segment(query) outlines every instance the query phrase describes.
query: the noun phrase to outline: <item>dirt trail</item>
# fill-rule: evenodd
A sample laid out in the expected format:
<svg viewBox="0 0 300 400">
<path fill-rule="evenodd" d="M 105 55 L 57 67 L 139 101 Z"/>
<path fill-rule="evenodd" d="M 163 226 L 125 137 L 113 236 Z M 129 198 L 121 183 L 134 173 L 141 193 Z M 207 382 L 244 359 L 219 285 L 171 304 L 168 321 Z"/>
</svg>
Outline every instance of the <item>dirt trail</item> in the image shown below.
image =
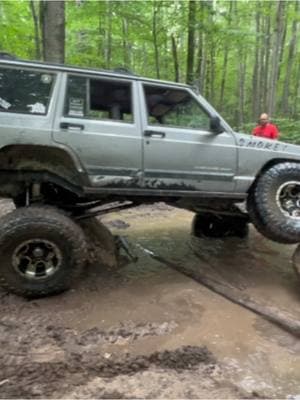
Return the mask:
<svg viewBox="0 0 300 400">
<path fill-rule="evenodd" d="M 299 340 L 248 311 L 230 302 L 169 267 L 149 258 L 143 251 L 138 249 L 139 262 L 128 264 L 119 269 L 102 269 L 98 262 L 88 268 L 73 290 L 58 296 L 30 301 L 0 292 L 0 343 L 1 347 L 0 366 L 0 398 L 232 398 L 296 398 L 300 393 L 300 345 Z M 174 209 L 163 204 L 156 206 L 141 207 L 105 216 L 102 220 L 115 234 L 126 235 L 131 244 L 140 243 L 143 247 L 152 249 L 163 257 L 188 269 L 215 278 L 258 301 L 289 311 L 296 321 L 300 320 L 300 287 L 289 261 L 295 247 L 278 245 L 265 240 L 252 229 L 248 240 L 213 240 L 196 241 L 189 236 L 192 213 Z M 0 211 L 5 211 L 11 206 L 3 201 Z M 191 245 L 197 249 L 197 257 L 191 249 Z"/>
</svg>

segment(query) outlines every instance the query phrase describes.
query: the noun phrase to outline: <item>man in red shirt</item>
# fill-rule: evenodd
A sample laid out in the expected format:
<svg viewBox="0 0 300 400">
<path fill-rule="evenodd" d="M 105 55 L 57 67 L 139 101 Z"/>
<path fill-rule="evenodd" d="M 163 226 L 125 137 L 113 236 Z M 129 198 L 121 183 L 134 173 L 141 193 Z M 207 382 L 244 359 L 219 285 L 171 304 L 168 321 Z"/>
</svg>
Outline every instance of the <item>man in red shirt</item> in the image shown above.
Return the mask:
<svg viewBox="0 0 300 400">
<path fill-rule="evenodd" d="M 259 119 L 259 125 L 254 128 L 252 132 L 253 135 L 270 139 L 278 139 L 279 135 L 278 129 L 275 125 L 270 123 L 268 115 L 266 113 L 262 113 Z"/>
</svg>

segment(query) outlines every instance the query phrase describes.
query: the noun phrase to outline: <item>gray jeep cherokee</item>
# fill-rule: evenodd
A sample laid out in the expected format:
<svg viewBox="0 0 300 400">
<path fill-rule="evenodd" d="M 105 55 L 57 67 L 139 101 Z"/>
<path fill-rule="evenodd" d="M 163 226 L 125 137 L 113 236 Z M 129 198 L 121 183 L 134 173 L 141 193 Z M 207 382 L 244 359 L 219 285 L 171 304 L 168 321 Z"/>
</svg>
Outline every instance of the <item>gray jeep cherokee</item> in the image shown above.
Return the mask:
<svg viewBox="0 0 300 400">
<path fill-rule="evenodd" d="M 0 281 L 3 286 L 14 292 L 28 296 L 36 296 L 60 291 L 68 288 L 82 265 L 86 254 L 85 237 L 76 220 L 89 217 L 112 207 L 131 207 L 143 203 L 161 201 L 194 211 L 193 234 L 214 237 L 230 235 L 246 236 L 248 222 L 252 222 L 261 233 L 272 240 L 284 243 L 300 242 L 300 147 L 293 145 L 250 136 L 234 132 L 208 102 L 186 85 L 143 78 L 124 72 L 103 71 L 42 63 L 7 59 L 0 59 L 0 196 L 12 198 L 17 209 L 1 218 L 0 239 Z M 247 213 L 237 205 L 247 201 Z"/>
</svg>

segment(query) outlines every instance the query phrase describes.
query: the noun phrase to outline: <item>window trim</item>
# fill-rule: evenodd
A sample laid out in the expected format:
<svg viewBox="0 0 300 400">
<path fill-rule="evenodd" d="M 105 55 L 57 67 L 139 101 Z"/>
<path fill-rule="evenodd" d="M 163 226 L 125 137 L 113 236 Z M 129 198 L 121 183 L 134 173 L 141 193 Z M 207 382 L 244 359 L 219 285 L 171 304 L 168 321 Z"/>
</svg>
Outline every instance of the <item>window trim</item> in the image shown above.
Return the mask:
<svg viewBox="0 0 300 400">
<path fill-rule="evenodd" d="M 66 118 L 77 119 L 81 119 L 89 121 L 94 121 L 100 123 L 102 122 L 107 123 L 111 123 L 131 125 L 132 126 L 136 124 L 136 118 L 134 110 L 134 88 L 133 81 L 128 79 L 122 79 L 110 77 L 90 75 L 78 73 L 79 74 L 66 72 L 66 84 L 64 92 L 63 113 L 63 117 Z M 68 91 L 69 77 L 71 76 L 85 78 L 86 92 L 86 101 L 88 109 L 90 110 L 90 97 L 89 93 L 90 91 L 90 87 L 89 80 L 100 80 L 104 81 L 125 83 L 129 85 L 131 95 L 131 99 L 132 121 L 130 122 L 125 121 L 121 120 L 117 120 L 108 118 L 100 118 L 90 117 L 85 115 L 81 117 L 68 115 L 66 112 L 66 104 Z"/>
<path fill-rule="evenodd" d="M 47 70 L 43 70 L 36 68 L 31 68 L 25 67 L 20 68 L 19 66 L 0 65 L 0 70 L 7 69 L 14 70 L 18 70 L 18 71 L 22 70 L 39 73 L 42 75 L 47 74 L 51 74 L 53 77 L 53 79 L 50 90 L 49 95 L 48 103 L 47 104 L 45 113 L 35 113 L 18 111 L 2 110 L 0 107 L 0 115 L 4 113 L 13 114 L 19 114 L 28 116 L 43 117 L 47 117 L 49 114 L 50 107 L 53 96 L 55 86 L 57 79 L 58 72 L 56 71 Z"/>
</svg>

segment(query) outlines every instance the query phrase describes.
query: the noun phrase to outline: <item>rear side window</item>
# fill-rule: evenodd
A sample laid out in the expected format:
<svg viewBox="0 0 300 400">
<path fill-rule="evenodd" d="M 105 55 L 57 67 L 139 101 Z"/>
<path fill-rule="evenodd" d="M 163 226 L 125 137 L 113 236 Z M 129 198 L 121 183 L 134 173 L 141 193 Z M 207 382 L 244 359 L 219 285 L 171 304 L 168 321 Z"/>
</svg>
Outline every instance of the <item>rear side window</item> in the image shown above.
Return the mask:
<svg viewBox="0 0 300 400">
<path fill-rule="evenodd" d="M 28 70 L 5 68 L 0 68 L 0 112 L 6 112 L 30 114 L 46 115 L 47 113 L 53 85 L 55 77 L 55 75 L 47 72 L 40 72 Z"/>
<path fill-rule="evenodd" d="M 113 120 L 130 123 L 133 122 L 132 101 L 132 90 L 130 82 L 113 81 L 106 79 L 96 79 L 77 76 L 69 76 L 66 100 L 65 105 L 65 116 L 97 119 L 104 120 Z"/>
</svg>

